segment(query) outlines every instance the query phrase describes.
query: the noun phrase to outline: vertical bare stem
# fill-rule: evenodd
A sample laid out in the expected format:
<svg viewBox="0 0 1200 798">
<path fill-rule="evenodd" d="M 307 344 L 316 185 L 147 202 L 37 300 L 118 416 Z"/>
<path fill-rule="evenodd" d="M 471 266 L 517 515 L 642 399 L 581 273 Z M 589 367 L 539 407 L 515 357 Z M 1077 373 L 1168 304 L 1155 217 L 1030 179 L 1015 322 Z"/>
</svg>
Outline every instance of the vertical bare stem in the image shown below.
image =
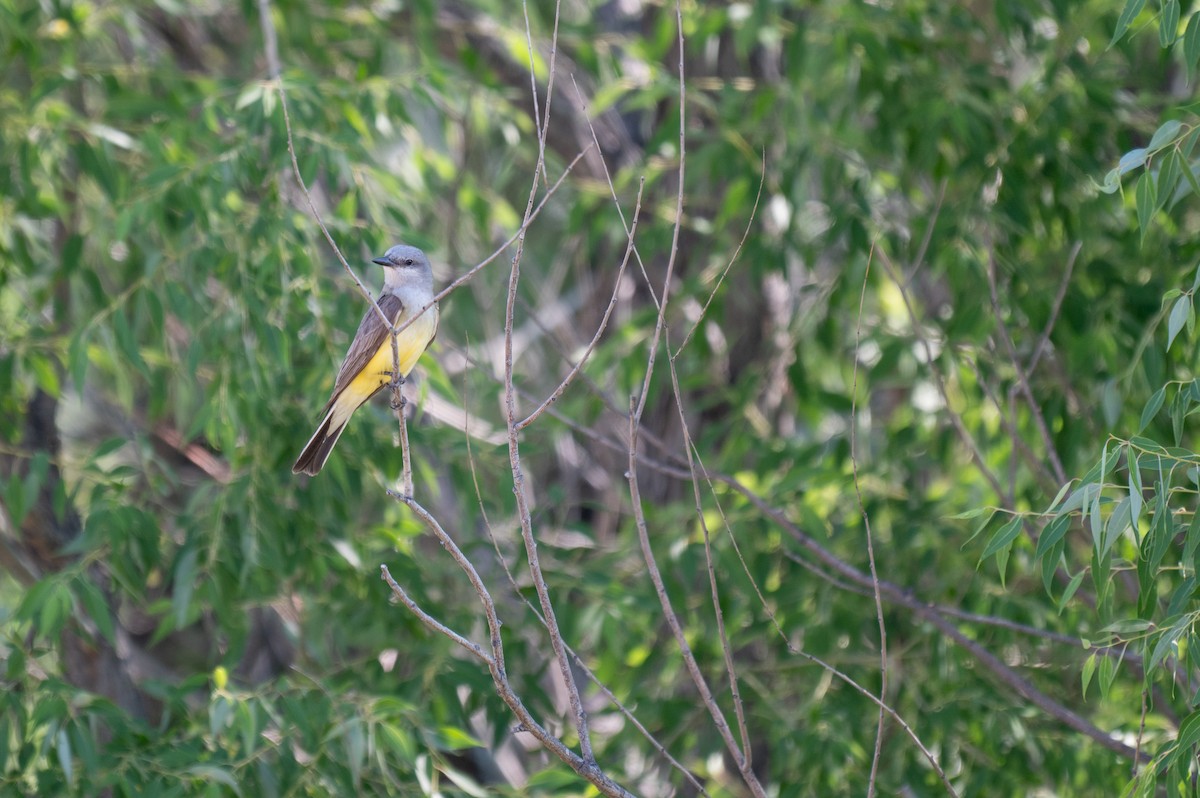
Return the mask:
<svg viewBox="0 0 1200 798">
<path fill-rule="evenodd" d="M 868 798 L 872 798 L 875 794 L 886 717 L 883 702 L 887 699 L 888 685 L 887 637 L 884 619 L 870 523 L 863 499 L 858 471 L 857 444 L 857 394 L 862 315 L 865 303 L 865 295 L 870 273 L 871 258 L 869 255 L 863 280 L 855 332 L 855 345 L 852 388 L 852 402 L 850 432 L 850 452 L 854 484 L 859 510 L 863 520 L 866 538 L 868 558 L 877 620 L 880 636 L 880 666 L 881 670 L 880 705 L 874 750 L 868 784 Z"/>
<path fill-rule="evenodd" d="M 530 571 L 559 669 L 567 693 L 583 759 L 590 764 L 595 762 L 585 710 L 561 633 L 540 564 L 520 457 L 518 424 L 513 369 L 513 337 L 515 305 L 525 238 L 525 224 L 516 241 L 516 249 L 512 261 L 505 310 L 505 348 L 504 388 L 510 464 L 522 536 Z M 546 118 L 539 134 L 539 152 L 525 214 L 526 222 L 532 212 L 537 193 L 539 176 L 544 170 L 544 132 L 549 122 L 549 108 L 553 83 L 548 88 Z M 532 89 L 536 99 L 536 81 Z M 531 80 L 533 70 L 531 50 Z M 551 45 L 557 49 L 556 39 Z"/>
</svg>

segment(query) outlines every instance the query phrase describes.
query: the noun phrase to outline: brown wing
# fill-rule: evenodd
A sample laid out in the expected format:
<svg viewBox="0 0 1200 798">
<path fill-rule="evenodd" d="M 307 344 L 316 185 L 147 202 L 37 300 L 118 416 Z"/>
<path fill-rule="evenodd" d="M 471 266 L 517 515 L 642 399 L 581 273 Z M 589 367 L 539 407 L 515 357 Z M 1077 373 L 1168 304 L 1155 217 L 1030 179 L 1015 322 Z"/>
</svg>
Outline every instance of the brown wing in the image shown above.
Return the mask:
<svg viewBox="0 0 1200 798">
<path fill-rule="evenodd" d="M 374 307 L 369 306 L 361 321 L 352 343 L 339 369 L 331 396 L 321 414 L 327 413 L 335 400 L 347 386 L 365 367 L 389 335 L 389 327 L 385 325 Z M 403 309 L 403 303 L 397 296 L 385 292 L 377 300 L 379 307 L 394 325 Z"/>
</svg>

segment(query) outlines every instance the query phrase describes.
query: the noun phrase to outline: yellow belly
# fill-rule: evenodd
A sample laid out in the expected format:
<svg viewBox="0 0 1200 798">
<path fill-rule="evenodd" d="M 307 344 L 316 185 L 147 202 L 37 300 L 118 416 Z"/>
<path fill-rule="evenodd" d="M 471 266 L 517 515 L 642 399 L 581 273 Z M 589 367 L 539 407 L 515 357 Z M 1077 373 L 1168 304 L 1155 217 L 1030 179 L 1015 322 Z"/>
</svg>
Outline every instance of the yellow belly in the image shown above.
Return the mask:
<svg viewBox="0 0 1200 798">
<path fill-rule="evenodd" d="M 395 363 L 390 334 L 362 371 L 350 382 L 339 396 L 332 409 L 329 429 L 334 430 L 345 424 L 354 411 L 382 387 L 390 382 L 394 363 Z M 437 329 L 437 309 L 430 309 L 399 334 L 396 339 L 400 374 L 406 377 L 412 370 L 432 339 Z M 403 316 L 396 324 L 403 323 Z"/>
</svg>

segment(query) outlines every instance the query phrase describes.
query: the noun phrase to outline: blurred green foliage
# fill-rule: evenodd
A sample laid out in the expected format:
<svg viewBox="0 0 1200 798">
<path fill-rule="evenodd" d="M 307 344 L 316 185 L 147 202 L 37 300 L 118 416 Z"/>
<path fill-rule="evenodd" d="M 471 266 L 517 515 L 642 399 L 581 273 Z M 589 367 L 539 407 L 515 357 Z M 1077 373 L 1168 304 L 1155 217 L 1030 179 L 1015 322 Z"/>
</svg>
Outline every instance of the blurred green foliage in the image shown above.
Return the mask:
<svg viewBox="0 0 1200 798">
<path fill-rule="evenodd" d="M 958 612 L 953 623 L 1047 696 L 1156 760 L 1130 783 L 1132 763 L 1006 688 L 974 656 L 902 606 L 887 601 L 888 701 L 932 751 L 961 795 L 1195 794 L 1198 652 L 1195 380 L 1196 219 L 1193 110 L 1173 125 L 1157 116 L 1190 100 L 1200 24 L 1190 6 L 1044 0 L 990 3 L 694 2 L 683 5 L 687 81 L 685 211 L 668 322 L 690 433 L 706 470 L 732 477 L 854 569 L 867 571 L 863 515 L 869 516 L 879 574 L 921 600 Z M 278 95 L 267 78 L 257 5 L 0 0 L 0 442 L 5 551 L 28 545 L 44 488 L 56 519 L 75 509 L 83 522 L 64 559 L 0 583 L 0 795 L 585 794 L 585 783 L 538 751 L 522 753 L 526 787 L 482 786 L 458 754 L 511 741 L 513 720 L 483 669 L 387 599 L 380 563 L 436 618 L 480 643 L 487 634 L 470 585 L 409 513 L 386 495 L 401 467 L 386 404 L 361 410 L 321 476 L 303 481 L 290 473 L 364 303 L 328 248 L 294 180 Z M 443 284 L 493 252 L 519 225 L 538 153 L 523 16 L 507 2 L 307 3 L 272 2 L 298 162 L 334 238 L 368 287 L 379 283 L 368 259 L 399 239 L 427 248 Z M 609 327 L 580 380 L 521 438 L 541 559 L 565 637 L 598 677 L 713 796 L 744 794 L 665 626 L 639 551 L 626 487 L 623 414 L 641 383 L 656 315 L 650 289 L 634 261 Z M 876 705 L 789 649 L 793 644 L 879 691 L 879 632 L 872 598 L 821 563 L 764 509 L 720 479 L 701 485 L 724 617 L 762 781 L 782 795 L 865 794 L 876 735 Z M 505 442 L 462 434 L 459 417 L 502 431 L 502 337 L 511 250 L 443 302 L 439 339 L 419 369 L 417 415 L 410 427 L 418 493 L 482 569 L 502 608 L 509 678 L 537 718 L 558 719 L 549 645 L 531 610 Z M 659 297 L 675 221 L 680 118 L 674 7 L 615 3 L 562 8 L 546 166 L 551 183 L 591 140 L 572 77 L 586 97 L 626 220 L 645 177 L 637 247 Z M 527 413 L 553 389 L 595 330 L 625 248 L 625 232 L 594 153 L 580 161 L 527 234 L 519 289 L 517 381 Z M 691 484 L 648 465 L 640 474 L 653 547 L 691 645 L 728 716 L 733 717 Z M 600 766 L 638 795 L 690 794 L 685 781 L 590 687 Z M 941 795 L 938 777 L 903 732 L 887 724 L 878 777 L 879 794 Z M 142 712 L 69 667 L 72 635 L 133 654 L 116 661 L 153 707 Z M 647 456 L 680 469 L 684 450 L 662 351 L 645 419 Z M 249 675 L 264 614 L 279 618 L 293 651 L 268 678 Z M 55 398 L 63 450 L 30 445 L 31 399 Z M 553 3 L 528 6 L 539 87 L 549 78 Z"/>
</svg>

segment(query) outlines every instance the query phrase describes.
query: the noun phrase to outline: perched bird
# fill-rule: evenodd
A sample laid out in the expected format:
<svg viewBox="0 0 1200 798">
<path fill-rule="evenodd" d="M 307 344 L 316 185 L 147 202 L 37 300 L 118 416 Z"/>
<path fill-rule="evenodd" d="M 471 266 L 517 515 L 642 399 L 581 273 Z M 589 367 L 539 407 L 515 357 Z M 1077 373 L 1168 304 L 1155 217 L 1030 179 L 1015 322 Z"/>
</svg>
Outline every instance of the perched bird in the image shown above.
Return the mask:
<svg viewBox="0 0 1200 798">
<path fill-rule="evenodd" d="M 391 382 L 394 360 L 390 330 L 374 307 L 369 307 L 363 317 L 357 332 L 339 369 L 331 396 L 322 413 L 323 419 L 293 466 L 293 473 L 317 474 L 322 468 L 353 413 L 372 396 Z M 373 262 L 384 267 L 384 286 L 377 303 L 393 327 L 400 327 L 416 315 L 416 320 L 397 334 L 396 339 L 400 378 L 406 378 L 437 333 L 439 314 L 434 298 L 432 269 L 425 254 L 418 248 L 401 244 L 392 247 Z"/>
</svg>

